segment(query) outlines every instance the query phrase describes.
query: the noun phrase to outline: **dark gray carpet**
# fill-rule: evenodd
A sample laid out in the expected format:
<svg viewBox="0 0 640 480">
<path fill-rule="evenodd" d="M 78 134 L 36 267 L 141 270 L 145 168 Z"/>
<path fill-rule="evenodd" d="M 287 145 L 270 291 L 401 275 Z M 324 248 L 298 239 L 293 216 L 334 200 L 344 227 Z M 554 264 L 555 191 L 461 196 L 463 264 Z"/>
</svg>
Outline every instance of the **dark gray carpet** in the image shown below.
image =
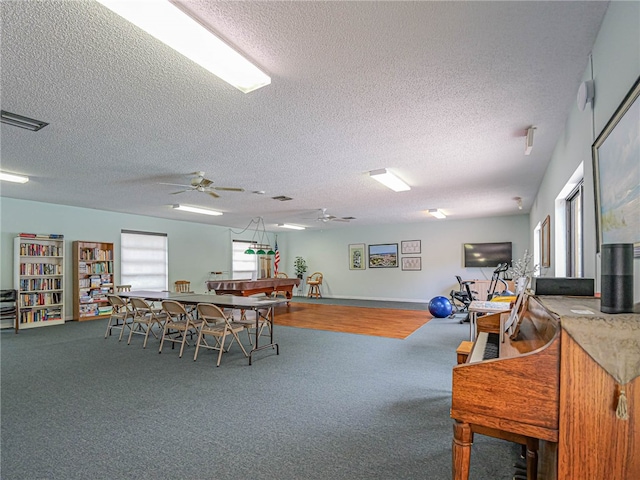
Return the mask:
<svg viewBox="0 0 640 480">
<path fill-rule="evenodd" d="M 1 332 L 1 476 L 3 480 L 62 479 L 265 479 L 298 480 L 451 479 L 451 453 L 452 421 L 449 417 L 452 367 L 456 360 L 455 347 L 468 336 L 468 325 L 461 325 L 454 319 L 434 319 L 404 340 L 283 327 L 275 328 L 282 354 L 269 350 L 256 353 L 252 367 L 236 347 L 223 356 L 221 367 L 215 368 L 216 351 L 202 351 L 196 363 L 190 346 L 181 360 L 176 349 L 157 354 L 158 341 L 152 339 L 143 351 L 141 337 L 134 337 L 130 346 L 114 337 L 103 339 L 106 322 L 73 322 L 60 326 L 27 330 L 17 335 L 8 329 Z M 511 479 L 511 466 L 520 450 L 513 444 L 477 435 L 472 454 L 471 479 Z"/>
</svg>

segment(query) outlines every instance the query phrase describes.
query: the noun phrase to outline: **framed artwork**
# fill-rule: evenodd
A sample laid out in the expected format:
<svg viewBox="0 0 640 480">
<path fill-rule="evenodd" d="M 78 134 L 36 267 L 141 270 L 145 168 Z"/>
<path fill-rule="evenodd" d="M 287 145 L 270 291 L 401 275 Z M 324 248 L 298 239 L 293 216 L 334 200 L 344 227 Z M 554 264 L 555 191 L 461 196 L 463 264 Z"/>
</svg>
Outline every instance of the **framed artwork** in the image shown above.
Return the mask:
<svg viewBox="0 0 640 480">
<path fill-rule="evenodd" d="M 392 244 L 383 244 L 369 245 L 369 268 L 393 268 L 398 267 L 398 246 L 397 242 Z"/>
<path fill-rule="evenodd" d="M 408 241 L 401 241 L 401 252 L 404 256 L 404 254 L 421 254 L 421 240 L 410 240 Z"/>
<path fill-rule="evenodd" d="M 349 244 L 349 270 L 366 270 L 365 248 L 365 244 Z"/>
<path fill-rule="evenodd" d="M 421 257 L 404 257 L 401 259 L 402 265 L 402 271 L 421 271 Z"/>
<path fill-rule="evenodd" d="M 550 259 L 550 217 L 551 216 L 547 215 L 541 226 L 541 267 L 550 267 L 551 264 Z"/>
<path fill-rule="evenodd" d="M 617 243 L 634 243 L 634 257 L 640 257 L 640 189 L 638 183 L 640 176 L 640 100 L 640 77 L 593 144 L 592 151 L 596 210 L 597 252 L 602 244 Z"/>
</svg>

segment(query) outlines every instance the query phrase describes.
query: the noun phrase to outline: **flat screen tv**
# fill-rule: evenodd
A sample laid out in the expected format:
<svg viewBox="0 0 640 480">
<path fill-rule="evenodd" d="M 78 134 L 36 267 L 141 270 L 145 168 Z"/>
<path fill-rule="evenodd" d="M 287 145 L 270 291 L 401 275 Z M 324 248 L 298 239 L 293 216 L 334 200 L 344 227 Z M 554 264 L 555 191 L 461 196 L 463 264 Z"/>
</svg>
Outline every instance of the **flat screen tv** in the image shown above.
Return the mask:
<svg viewBox="0 0 640 480">
<path fill-rule="evenodd" d="M 499 242 L 495 243 L 465 243 L 463 248 L 464 252 L 464 267 L 482 267 L 495 268 L 498 264 L 503 263 L 511 264 L 512 260 L 512 242 Z"/>
</svg>

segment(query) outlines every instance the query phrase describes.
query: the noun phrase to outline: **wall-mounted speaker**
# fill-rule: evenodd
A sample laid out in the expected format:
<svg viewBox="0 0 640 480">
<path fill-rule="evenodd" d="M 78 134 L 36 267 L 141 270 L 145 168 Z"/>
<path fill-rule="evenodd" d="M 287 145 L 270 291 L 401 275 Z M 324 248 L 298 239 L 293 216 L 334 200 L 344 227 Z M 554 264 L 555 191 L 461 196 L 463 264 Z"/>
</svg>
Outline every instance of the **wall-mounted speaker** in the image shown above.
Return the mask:
<svg viewBox="0 0 640 480">
<path fill-rule="evenodd" d="M 603 244 L 601 256 L 601 311 L 607 313 L 624 313 L 633 311 L 633 244 L 629 243 L 623 244 Z"/>
<path fill-rule="evenodd" d="M 584 111 L 588 103 L 592 103 L 594 98 L 594 84 L 593 80 L 588 80 L 581 83 L 577 95 L 577 105 L 580 111 Z"/>
</svg>

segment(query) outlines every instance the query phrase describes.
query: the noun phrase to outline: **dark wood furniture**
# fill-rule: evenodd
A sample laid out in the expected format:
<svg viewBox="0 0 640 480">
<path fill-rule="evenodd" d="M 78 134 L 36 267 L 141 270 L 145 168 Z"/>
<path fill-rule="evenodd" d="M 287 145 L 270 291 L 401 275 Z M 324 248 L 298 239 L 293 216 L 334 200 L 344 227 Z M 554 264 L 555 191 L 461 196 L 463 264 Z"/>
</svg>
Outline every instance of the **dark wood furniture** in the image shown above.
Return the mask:
<svg viewBox="0 0 640 480">
<path fill-rule="evenodd" d="M 280 292 L 285 293 L 287 301 L 291 299 L 293 294 L 293 288 L 300 284 L 300 279 L 296 278 L 267 278 L 269 279 L 247 280 L 232 280 L 214 281 L 210 280 L 206 282 L 207 290 L 214 291 L 218 295 L 230 294 L 240 296 L 249 296 L 257 294 L 264 293 L 270 296 L 276 292 Z"/>
<path fill-rule="evenodd" d="M 628 480 L 640 478 L 640 396 L 640 376 L 625 385 L 629 409 L 629 420 L 622 420 L 615 415 L 620 389 L 613 377 L 603 370 L 562 327 L 562 319 L 545 307 L 543 298 L 529 296 L 524 303 L 519 335 L 515 341 L 506 336 L 497 359 L 474 361 L 474 351 L 481 338 L 475 344 L 467 363 L 453 368 L 453 381 L 451 417 L 455 420 L 453 446 L 453 480 L 468 480 L 471 450 L 474 434 L 483 434 L 526 445 L 527 479 L 611 479 Z M 500 331 L 500 313 L 478 318 L 478 331 L 483 333 Z M 589 298 L 585 306 L 600 314 L 598 300 Z M 566 298 L 567 302 L 582 302 L 575 298 Z"/>
</svg>

